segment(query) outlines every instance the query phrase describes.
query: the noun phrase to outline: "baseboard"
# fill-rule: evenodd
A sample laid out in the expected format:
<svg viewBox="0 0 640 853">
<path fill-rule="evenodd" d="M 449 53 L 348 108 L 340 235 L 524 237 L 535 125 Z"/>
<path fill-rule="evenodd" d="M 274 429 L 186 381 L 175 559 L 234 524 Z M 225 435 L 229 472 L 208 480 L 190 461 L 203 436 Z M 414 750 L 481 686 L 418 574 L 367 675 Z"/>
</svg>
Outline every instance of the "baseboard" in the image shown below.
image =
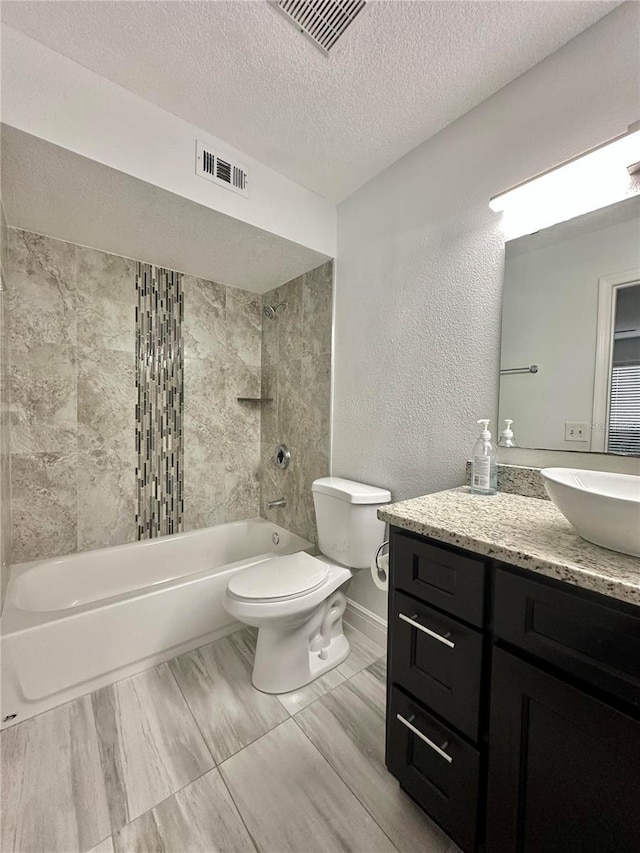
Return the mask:
<svg viewBox="0 0 640 853">
<path fill-rule="evenodd" d="M 351 599 L 347 599 L 347 604 L 343 619 L 350 626 L 364 634 L 379 645 L 386 648 L 387 644 L 387 621 Z"/>
</svg>

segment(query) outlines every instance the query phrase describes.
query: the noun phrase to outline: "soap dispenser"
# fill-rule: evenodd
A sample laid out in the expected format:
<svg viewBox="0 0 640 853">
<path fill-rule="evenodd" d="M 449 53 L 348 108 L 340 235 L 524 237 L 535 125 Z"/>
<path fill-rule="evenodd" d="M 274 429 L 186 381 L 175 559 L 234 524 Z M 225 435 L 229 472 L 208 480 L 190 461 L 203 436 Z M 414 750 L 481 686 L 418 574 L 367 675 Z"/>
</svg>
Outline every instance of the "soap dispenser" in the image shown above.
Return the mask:
<svg viewBox="0 0 640 853">
<path fill-rule="evenodd" d="M 472 494 L 489 495 L 497 494 L 497 449 L 491 440 L 491 434 L 488 428 L 489 419 L 481 419 L 476 422 L 483 427 L 481 433 L 473 449 L 471 477 L 471 490 Z"/>
<path fill-rule="evenodd" d="M 498 442 L 498 447 L 515 447 L 514 435 L 511 426 L 514 420 L 510 419 L 505 419 L 505 429 L 500 434 Z"/>
</svg>

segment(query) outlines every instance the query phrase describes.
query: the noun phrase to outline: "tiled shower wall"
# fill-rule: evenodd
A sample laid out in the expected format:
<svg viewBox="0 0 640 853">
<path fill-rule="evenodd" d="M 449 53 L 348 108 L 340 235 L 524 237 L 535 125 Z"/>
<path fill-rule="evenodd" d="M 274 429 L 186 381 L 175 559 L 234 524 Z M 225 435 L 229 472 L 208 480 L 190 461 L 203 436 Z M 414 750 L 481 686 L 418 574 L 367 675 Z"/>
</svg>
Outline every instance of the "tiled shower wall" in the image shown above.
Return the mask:
<svg viewBox="0 0 640 853">
<path fill-rule="evenodd" d="M 286 301 L 288 307 L 279 309 L 275 319 L 263 318 L 262 335 L 262 395 L 274 400 L 262 406 L 261 450 L 261 504 L 263 516 L 313 542 L 317 540 L 311 485 L 314 479 L 330 474 L 330 430 L 333 263 L 329 262 L 263 295 L 263 306 Z M 272 461 L 274 450 L 279 443 L 286 444 L 291 452 L 291 464 L 287 470 L 279 470 Z M 287 507 L 270 511 L 266 509 L 267 501 L 285 497 Z"/>
<path fill-rule="evenodd" d="M 8 366 L 8 325 L 7 321 L 8 267 L 8 231 L 4 211 L 0 201 L 0 610 L 2 609 L 8 578 L 8 567 L 10 559 L 10 538 L 11 532 L 10 509 L 10 436 Z"/>
<path fill-rule="evenodd" d="M 136 540 L 136 319 L 135 261 L 19 230 L 9 229 L 8 278 L 11 420 L 11 490 L 12 562 L 19 562 Z M 237 402 L 237 397 L 259 392 L 261 347 L 261 301 L 257 295 L 183 275 L 184 317 L 182 328 L 184 355 L 184 530 L 259 514 L 260 409 Z"/>
</svg>

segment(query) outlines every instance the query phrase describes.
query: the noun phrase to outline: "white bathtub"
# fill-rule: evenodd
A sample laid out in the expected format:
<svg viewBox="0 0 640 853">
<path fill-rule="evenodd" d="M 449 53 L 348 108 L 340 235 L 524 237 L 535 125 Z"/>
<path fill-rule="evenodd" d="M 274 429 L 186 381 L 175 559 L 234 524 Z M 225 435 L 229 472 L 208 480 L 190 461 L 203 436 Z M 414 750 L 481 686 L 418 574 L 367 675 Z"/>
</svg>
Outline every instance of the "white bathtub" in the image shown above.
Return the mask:
<svg viewBox="0 0 640 853">
<path fill-rule="evenodd" d="M 307 541 L 263 519 L 259 518 L 156 539 L 12 566 L 3 615 L 0 640 L 2 728 L 11 725 L 218 638 L 240 627 L 224 610 L 223 597 L 230 577 L 247 566 L 310 547 Z"/>
</svg>

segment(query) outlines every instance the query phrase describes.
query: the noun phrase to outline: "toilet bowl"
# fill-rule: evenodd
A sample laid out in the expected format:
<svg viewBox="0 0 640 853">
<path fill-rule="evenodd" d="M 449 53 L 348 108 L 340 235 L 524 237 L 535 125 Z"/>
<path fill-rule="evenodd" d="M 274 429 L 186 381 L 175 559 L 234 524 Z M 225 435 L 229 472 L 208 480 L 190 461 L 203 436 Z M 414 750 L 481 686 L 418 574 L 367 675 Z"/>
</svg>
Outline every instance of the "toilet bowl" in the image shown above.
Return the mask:
<svg viewBox="0 0 640 853">
<path fill-rule="evenodd" d="M 256 688 L 267 693 L 285 693 L 302 687 L 341 663 L 349 654 L 349 644 L 343 632 L 342 618 L 346 605 L 345 588 L 355 571 L 369 566 L 384 535 L 384 524 L 377 519 L 377 507 L 391 500 L 389 491 L 343 479 L 327 477 L 314 481 L 312 486 L 321 555 L 313 557 L 303 552 L 265 561 L 241 571 L 230 580 L 225 596 L 224 608 L 237 620 L 258 629 L 252 681 Z"/>
<path fill-rule="evenodd" d="M 349 645 L 342 628 L 342 617 L 346 604 L 346 596 L 340 588 L 353 576 L 348 569 L 302 552 L 261 563 L 242 572 L 229 582 L 225 599 L 225 609 L 240 622 L 259 628 L 252 679 L 255 688 L 267 693 L 282 693 L 294 690 L 308 683 L 342 662 L 349 655 Z"/>
</svg>

